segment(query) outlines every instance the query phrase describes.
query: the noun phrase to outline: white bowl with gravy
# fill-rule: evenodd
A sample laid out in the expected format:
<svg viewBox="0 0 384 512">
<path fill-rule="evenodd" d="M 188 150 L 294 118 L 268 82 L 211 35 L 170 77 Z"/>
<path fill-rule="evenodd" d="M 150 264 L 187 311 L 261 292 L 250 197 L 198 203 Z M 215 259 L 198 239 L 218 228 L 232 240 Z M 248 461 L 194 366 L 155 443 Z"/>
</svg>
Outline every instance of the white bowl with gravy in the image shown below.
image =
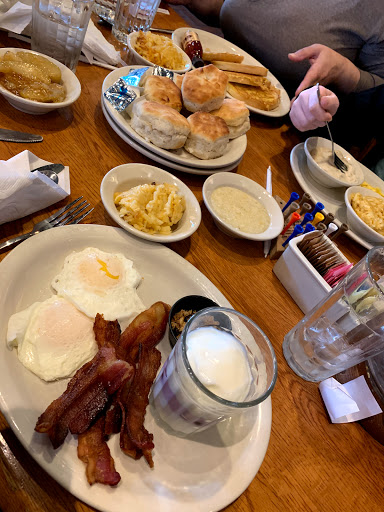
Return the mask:
<svg viewBox="0 0 384 512">
<path fill-rule="evenodd" d="M 132 54 L 133 60 L 132 64 L 147 65 L 147 66 L 162 65 L 164 68 L 180 74 L 187 72 L 193 67 L 190 59 L 187 54 L 170 39 L 150 32 L 141 33 L 146 37 L 152 39 L 162 37 L 169 47 L 165 51 L 161 50 L 163 62 L 159 65 L 155 56 L 156 52 L 148 44 L 148 48 L 142 55 L 136 48 L 137 43 L 140 36 L 140 32 L 132 32 L 128 37 L 128 46 Z M 180 65 L 173 65 L 172 61 L 176 60 L 179 61 Z"/>
<path fill-rule="evenodd" d="M 364 180 L 364 175 L 361 165 L 347 151 L 337 144 L 334 143 L 335 151 L 347 166 L 348 170 L 344 173 L 334 165 L 332 157 L 332 144 L 330 140 L 320 137 L 310 137 L 305 141 L 304 148 L 307 160 L 307 165 L 311 175 L 314 180 L 321 185 L 327 188 L 359 186 Z"/>
<path fill-rule="evenodd" d="M 244 176 L 225 172 L 212 174 L 205 182 L 203 186 L 203 197 L 205 205 L 211 214 L 215 223 L 220 230 L 231 237 L 259 241 L 272 240 L 282 231 L 284 223 L 283 215 L 277 202 L 263 187 L 254 181 Z"/>
<path fill-rule="evenodd" d="M 81 86 L 79 81 L 75 74 L 68 68 L 56 60 L 50 57 L 34 51 L 20 48 L 0 48 L 0 62 L 7 51 L 15 53 L 24 52 L 41 56 L 54 64 L 60 69 L 61 75 L 61 84 L 65 86 L 65 97 L 63 101 L 57 102 L 44 102 L 36 101 L 24 98 L 8 90 L 4 85 L 0 84 L 0 94 L 15 108 L 21 111 L 29 114 L 38 115 L 44 114 L 57 109 L 67 107 L 77 100 L 81 93 Z"/>
<path fill-rule="evenodd" d="M 347 189 L 345 193 L 345 201 L 347 212 L 347 219 L 350 229 L 367 241 L 384 244 L 384 236 L 368 225 L 367 221 L 378 225 L 380 222 L 384 227 L 384 208 L 381 216 L 376 212 L 372 214 L 369 214 L 367 206 L 365 203 L 365 198 L 377 198 L 375 202 L 382 201 L 384 206 L 384 198 L 376 192 L 365 187 L 354 186 Z M 352 205 L 352 199 L 356 194 L 360 194 L 361 198 L 355 205 L 357 208 L 357 212 Z M 357 214 L 359 213 L 366 216 L 367 222 L 366 222 Z M 365 210 L 363 213 L 360 212 L 360 209 Z"/>
</svg>

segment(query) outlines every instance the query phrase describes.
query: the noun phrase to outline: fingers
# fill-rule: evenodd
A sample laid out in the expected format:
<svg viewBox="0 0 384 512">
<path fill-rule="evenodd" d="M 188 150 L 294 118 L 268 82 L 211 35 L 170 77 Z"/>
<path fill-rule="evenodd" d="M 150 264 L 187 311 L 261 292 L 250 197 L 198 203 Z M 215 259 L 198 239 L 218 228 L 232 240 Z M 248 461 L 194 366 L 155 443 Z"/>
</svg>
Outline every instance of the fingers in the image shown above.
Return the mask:
<svg viewBox="0 0 384 512">
<path fill-rule="evenodd" d="M 320 103 L 322 108 L 330 114 L 330 116 L 334 116 L 336 113 L 338 109 L 339 105 L 339 101 L 336 95 L 332 93 L 328 95 L 321 97 L 321 99 Z"/>
<path fill-rule="evenodd" d="M 288 56 L 289 59 L 295 62 L 300 62 L 304 60 L 309 59 L 316 58 L 319 53 L 320 53 L 322 45 L 318 44 L 315 44 L 310 46 L 300 49 L 293 53 L 289 53 Z"/>
<path fill-rule="evenodd" d="M 308 71 L 304 77 L 302 81 L 295 92 L 295 96 L 296 96 L 302 91 L 307 88 L 312 86 L 319 82 L 320 76 L 316 68 L 316 65 L 313 65 Z"/>
</svg>

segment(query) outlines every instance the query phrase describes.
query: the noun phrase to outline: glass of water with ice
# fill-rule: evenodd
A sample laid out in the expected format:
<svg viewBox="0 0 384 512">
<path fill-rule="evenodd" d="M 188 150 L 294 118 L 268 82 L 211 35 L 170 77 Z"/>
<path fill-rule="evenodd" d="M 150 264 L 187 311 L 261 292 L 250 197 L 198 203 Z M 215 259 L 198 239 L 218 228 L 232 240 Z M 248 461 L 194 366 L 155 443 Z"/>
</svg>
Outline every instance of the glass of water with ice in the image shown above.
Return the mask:
<svg viewBox="0 0 384 512">
<path fill-rule="evenodd" d="M 33 0 L 32 9 L 32 32 L 31 49 L 54 58 L 75 72 L 80 55 L 82 46 L 92 11 L 94 0 Z"/>
<path fill-rule="evenodd" d="M 343 280 L 286 335 L 283 344 L 284 355 L 289 365 L 297 375 L 308 381 L 317 382 L 324 380 L 384 351 L 384 247 L 373 247 L 359 263 L 352 268 Z"/>
</svg>

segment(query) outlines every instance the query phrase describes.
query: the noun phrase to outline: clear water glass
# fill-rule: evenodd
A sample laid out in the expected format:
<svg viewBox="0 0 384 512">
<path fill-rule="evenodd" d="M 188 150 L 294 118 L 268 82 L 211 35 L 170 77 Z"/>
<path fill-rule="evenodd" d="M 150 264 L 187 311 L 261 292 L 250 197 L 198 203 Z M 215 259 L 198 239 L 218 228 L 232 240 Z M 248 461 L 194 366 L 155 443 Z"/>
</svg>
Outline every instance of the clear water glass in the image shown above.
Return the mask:
<svg viewBox="0 0 384 512">
<path fill-rule="evenodd" d="M 32 32 L 31 49 L 54 58 L 75 72 L 80 55 L 82 46 L 92 11 L 94 0 L 33 0 L 32 9 Z"/>
<path fill-rule="evenodd" d="M 128 35 L 132 32 L 141 30 L 144 31 L 148 31 L 151 26 L 161 0 L 117 0 L 115 15 L 114 25 L 112 32 L 116 39 L 126 45 Z"/>
<path fill-rule="evenodd" d="M 154 408 L 154 415 L 165 423 L 170 431 L 182 437 L 194 433 L 202 431 L 222 421 L 251 407 L 255 407 L 262 402 L 272 393 L 277 377 L 277 364 L 275 355 L 271 344 L 267 337 L 255 323 L 244 315 L 229 308 L 213 307 L 202 310 L 191 317 L 184 328 L 180 337 L 163 366 L 152 388 L 150 399 L 151 404 Z M 237 402 L 225 399 L 215 394 L 202 383 L 194 372 L 188 357 L 187 342 L 188 334 L 202 327 L 213 327 L 218 330 L 233 335 L 241 345 L 250 371 L 250 379 L 249 386 L 244 384 L 247 394 L 243 401 Z"/>
<path fill-rule="evenodd" d="M 96 0 L 93 7 L 93 11 L 102 19 L 106 21 L 112 25 L 114 24 L 115 13 L 116 7 L 116 0 Z"/>
<path fill-rule="evenodd" d="M 283 352 L 288 364 L 294 372 L 305 380 L 316 382 L 324 380 L 384 351 L 384 247 L 375 247 L 369 251 L 363 259 L 349 271 L 345 278 L 286 335 L 283 344 Z"/>
</svg>

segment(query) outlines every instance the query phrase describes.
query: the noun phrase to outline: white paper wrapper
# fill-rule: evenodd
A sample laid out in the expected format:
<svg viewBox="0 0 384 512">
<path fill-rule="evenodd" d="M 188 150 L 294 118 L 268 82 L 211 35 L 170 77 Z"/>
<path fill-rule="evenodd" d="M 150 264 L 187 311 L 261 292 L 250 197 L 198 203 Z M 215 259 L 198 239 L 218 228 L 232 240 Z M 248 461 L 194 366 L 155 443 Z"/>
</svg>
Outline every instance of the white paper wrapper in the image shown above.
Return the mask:
<svg viewBox="0 0 384 512">
<path fill-rule="evenodd" d="M 21 218 L 25 216 L 45 208 L 61 200 L 70 194 L 70 190 L 69 167 L 65 167 L 58 175 L 59 180 L 58 184 L 54 183 L 50 178 L 38 172 L 32 172 L 30 171 L 46 164 L 53 163 L 41 159 L 29 151 L 25 150 L 14 157 L 6 161 L 0 160 L 0 224 Z"/>
<path fill-rule="evenodd" d="M 361 376 L 343 385 L 333 378 L 329 378 L 320 383 L 319 388 L 323 399 L 332 422 L 333 423 L 344 423 L 357 421 L 383 412 L 375 399 L 366 382 L 364 376 Z"/>
</svg>

